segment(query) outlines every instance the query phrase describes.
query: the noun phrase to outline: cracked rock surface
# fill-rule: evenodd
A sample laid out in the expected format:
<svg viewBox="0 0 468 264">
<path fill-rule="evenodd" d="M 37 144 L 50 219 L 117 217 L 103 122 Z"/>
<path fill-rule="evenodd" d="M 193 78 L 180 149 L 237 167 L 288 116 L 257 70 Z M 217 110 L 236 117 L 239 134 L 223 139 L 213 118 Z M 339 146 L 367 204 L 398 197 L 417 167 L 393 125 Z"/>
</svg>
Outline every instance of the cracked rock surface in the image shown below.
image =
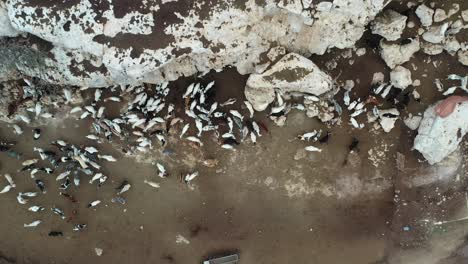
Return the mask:
<svg viewBox="0 0 468 264">
<path fill-rule="evenodd" d="M 284 46 L 290 51 L 302 54 L 324 54 L 329 48 L 350 48 L 362 35 L 366 26 L 383 7 L 384 0 L 339 0 L 304 6 L 301 1 L 281 1 L 269 0 L 261 2 L 252 0 L 244 2 L 219 0 L 202 2 L 185 0 L 173 1 L 148 0 L 142 4 L 132 4 L 109 0 L 102 1 L 98 4 L 91 0 L 73 1 L 57 4 L 38 1 L 12 0 L 3 3 L 0 10 L 0 20 L 12 25 L 5 34 L 27 33 L 48 44 L 46 48 L 32 47 L 32 51 L 39 52 L 44 59 L 40 66 L 26 64 L 19 67 L 12 63 L 0 71 L 0 79 L 5 80 L 19 74 L 38 76 L 49 82 L 90 87 L 102 87 L 117 84 L 159 83 L 228 66 L 235 66 L 241 74 L 254 72 L 255 65 L 268 62 L 264 55 L 276 45 Z M 18 56 L 11 56 L 10 61 L 19 61 Z"/>
</svg>

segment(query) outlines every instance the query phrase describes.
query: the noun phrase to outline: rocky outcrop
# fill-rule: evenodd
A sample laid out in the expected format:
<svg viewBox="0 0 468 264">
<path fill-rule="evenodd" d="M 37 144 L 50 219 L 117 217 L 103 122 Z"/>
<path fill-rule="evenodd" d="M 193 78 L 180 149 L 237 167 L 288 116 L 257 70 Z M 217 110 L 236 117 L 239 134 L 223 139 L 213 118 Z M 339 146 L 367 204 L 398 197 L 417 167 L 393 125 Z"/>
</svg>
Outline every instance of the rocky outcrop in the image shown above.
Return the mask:
<svg viewBox="0 0 468 264">
<path fill-rule="evenodd" d="M 247 99 L 257 111 L 262 111 L 266 109 L 268 105 L 274 101 L 275 97 L 275 89 L 278 89 L 284 93 L 300 93 L 316 95 L 320 95 L 332 89 L 333 83 L 332 78 L 322 71 L 310 60 L 298 54 L 292 53 L 286 55 L 268 70 L 260 74 L 251 74 L 247 81 L 245 89 L 245 94 Z"/>
<path fill-rule="evenodd" d="M 235 66 L 241 74 L 254 72 L 257 65 L 269 63 L 267 53 L 272 47 L 283 46 L 289 51 L 305 55 L 325 53 L 329 48 L 350 48 L 362 35 L 366 26 L 383 7 L 384 0 L 338 0 L 304 5 L 304 1 L 297 0 L 281 1 L 277 0 L 255 1 L 214 0 L 205 2 L 180 0 L 174 1 L 161 1 L 157 0 L 126 2 L 106 0 L 98 2 L 89 0 L 57 2 L 43 1 L 9 0 L 5 5 L 13 32 L 28 33 L 48 42 L 48 48 L 34 50 L 46 55 L 40 69 L 34 66 L 16 67 L 14 63 L 6 62 L 10 67 L 0 72 L 0 80 L 10 79 L 12 73 L 39 76 L 45 80 L 55 83 L 94 87 L 106 86 L 117 84 L 159 83 L 228 66 Z M 5 18 L 4 14 L 0 13 L 0 18 Z"/>
<path fill-rule="evenodd" d="M 431 165 L 441 161 L 452 152 L 456 150 L 459 144 L 468 130 L 468 119 L 466 118 L 468 115 L 468 102 L 461 102 L 455 106 L 454 111 L 446 117 L 441 117 L 436 114 L 435 110 L 436 104 L 426 109 L 418 130 L 418 134 L 414 142 L 414 149 L 418 150 L 427 160 Z"/>
</svg>

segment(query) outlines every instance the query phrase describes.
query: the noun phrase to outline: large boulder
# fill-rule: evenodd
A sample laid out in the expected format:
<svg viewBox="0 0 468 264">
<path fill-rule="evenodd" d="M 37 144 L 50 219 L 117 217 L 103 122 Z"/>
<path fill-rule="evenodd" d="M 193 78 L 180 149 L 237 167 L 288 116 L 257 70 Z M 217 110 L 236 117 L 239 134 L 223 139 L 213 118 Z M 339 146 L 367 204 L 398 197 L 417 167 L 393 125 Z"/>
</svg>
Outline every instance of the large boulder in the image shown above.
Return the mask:
<svg viewBox="0 0 468 264">
<path fill-rule="evenodd" d="M 286 55 L 282 58 L 268 70 L 260 74 L 251 74 L 248 79 L 245 89 L 245 94 L 247 99 L 257 111 L 262 111 L 266 109 L 268 105 L 274 101 L 275 97 L 275 89 L 279 89 L 284 93 L 302 93 L 307 94 L 320 95 L 328 91 L 332 88 L 333 84 L 332 78 L 322 71 L 310 60 L 298 54 L 292 53 Z"/>
<path fill-rule="evenodd" d="M 10 24 L 16 32 L 34 35 L 49 45 L 30 45 L 46 55 L 42 69 L 34 66 L 15 68 L 16 57 L 11 57 L 10 67 L 0 72 L 0 81 L 21 74 L 37 76 L 49 82 L 81 86 L 98 87 L 120 84 L 160 83 L 229 66 L 235 66 L 242 75 L 255 72 L 257 65 L 270 63 L 265 56 L 272 47 L 283 46 L 289 51 L 305 55 L 323 54 L 330 48 L 350 48 L 361 38 L 366 26 L 384 6 L 384 0 L 336 0 L 317 5 L 306 5 L 300 0 L 283 0 L 248 1 L 226 0 L 196 1 L 183 0 L 173 1 L 121 1 L 103 0 L 98 2 L 91 0 L 49 1 L 5 0 L 9 23 L 2 23 L 2 27 Z M 20 74 L 10 74 L 15 70 Z M 0 13 L 0 18 L 6 17 Z"/>
<path fill-rule="evenodd" d="M 426 109 L 418 130 L 418 134 L 414 141 L 414 149 L 418 150 L 427 160 L 431 165 L 441 161 L 451 153 L 456 150 L 462 139 L 468 130 L 468 102 L 465 101 L 457 104 L 453 112 L 445 117 L 441 117 L 436 114 L 435 109 L 439 102 Z"/>
</svg>

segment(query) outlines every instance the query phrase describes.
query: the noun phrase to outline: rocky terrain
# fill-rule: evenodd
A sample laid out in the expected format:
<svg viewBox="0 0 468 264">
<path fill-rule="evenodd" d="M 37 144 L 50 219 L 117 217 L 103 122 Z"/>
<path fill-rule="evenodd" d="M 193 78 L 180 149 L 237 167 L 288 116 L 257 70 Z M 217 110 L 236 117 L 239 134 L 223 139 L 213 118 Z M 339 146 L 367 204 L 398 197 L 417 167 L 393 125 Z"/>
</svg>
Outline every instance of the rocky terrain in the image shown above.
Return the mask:
<svg viewBox="0 0 468 264">
<path fill-rule="evenodd" d="M 309 0 L 193 1 L 186 0 L 138 1 L 36 1 L 0 0 L 0 121 L 2 125 L 0 132 L 0 209 L 13 212 L 4 218 L 5 241 L 0 242 L 0 263 L 38 263 L 98 261 L 124 263 L 131 261 L 166 263 L 196 263 L 213 256 L 230 252 L 240 253 L 242 263 L 310 263 L 463 263 L 468 260 L 466 240 L 468 199 L 466 179 L 468 115 L 468 4 L 462 1 Z M 46 255 L 38 255 L 43 249 L 35 240 L 51 245 Z M 67 241 L 61 253 L 58 249 L 61 240 Z"/>
</svg>

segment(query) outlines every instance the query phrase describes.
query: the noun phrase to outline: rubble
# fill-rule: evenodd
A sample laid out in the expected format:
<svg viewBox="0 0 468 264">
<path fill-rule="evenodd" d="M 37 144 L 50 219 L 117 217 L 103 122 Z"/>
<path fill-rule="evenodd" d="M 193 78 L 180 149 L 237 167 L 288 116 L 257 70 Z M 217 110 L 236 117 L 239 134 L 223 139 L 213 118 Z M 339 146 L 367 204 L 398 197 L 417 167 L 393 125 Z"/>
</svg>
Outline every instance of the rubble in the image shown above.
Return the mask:
<svg viewBox="0 0 468 264">
<path fill-rule="evenodd" d="M 459 144 L 468 130 L 468 119 L 465 117 L 468 116 L 468 102 L 463 102 L 456 104 L 453 112 L 445 117 L 441 117 L 436 114 L 435 107 L 441 103 L 441 101 L 426 109 L 418 130 L 418 134 L 414 141 L 414 149 L 418 150 L 426 159 L 431 164 L 438 163 L 451 153 L 456 150 Z"/>
<path fill-rule="evenodd" d="M 401 45 L 400 44 L 387 42 L 382 40 L 380 43 L 380 53 L 382 58 L 388 66 L 392 69 L 399 65 L 403 64 L 405 62 L 409 61 L 413 55 L 420 50 L 420 42 L 418 38 L 414 39 L 411 39 L 409 43 Z"/>
<path fill-rule="evenodd" d="M 434 10 L 430 8 L 423 4 L 422 4 L 418 6 L 415 12 L 418 17 L 419 18 L 422 25 L 424 26 L 428 26 L 432 25 L 433 21 Z"/>
<path fill-rule="evenodd" d="M 251 74 L 248 79 L 245 89 L 245 94 L 247 99 L 252 105 L 256 111 L 262 111 L 266 109 L 268 105 L 274 101 L 275 97 L 275 89 L 278 89 L 284 93 L 303 93 L 316 95 L 320 95 L 332 89 L 333 83 L 332 78 L 322 71 L 310 60 L 298 54 L 291 53 L 286 55 L 268 70 L 261 74 Z"/>
<path fill-rule="evenodd" d="M 404 67 L 400 66 L 396 66 L 390 73 L 390 77 L 391 83 L 394 87 L 402 89 L 408 88 L 407 87 L 412 84 L 411 73 L 409 70 Z"/>
</svg>

